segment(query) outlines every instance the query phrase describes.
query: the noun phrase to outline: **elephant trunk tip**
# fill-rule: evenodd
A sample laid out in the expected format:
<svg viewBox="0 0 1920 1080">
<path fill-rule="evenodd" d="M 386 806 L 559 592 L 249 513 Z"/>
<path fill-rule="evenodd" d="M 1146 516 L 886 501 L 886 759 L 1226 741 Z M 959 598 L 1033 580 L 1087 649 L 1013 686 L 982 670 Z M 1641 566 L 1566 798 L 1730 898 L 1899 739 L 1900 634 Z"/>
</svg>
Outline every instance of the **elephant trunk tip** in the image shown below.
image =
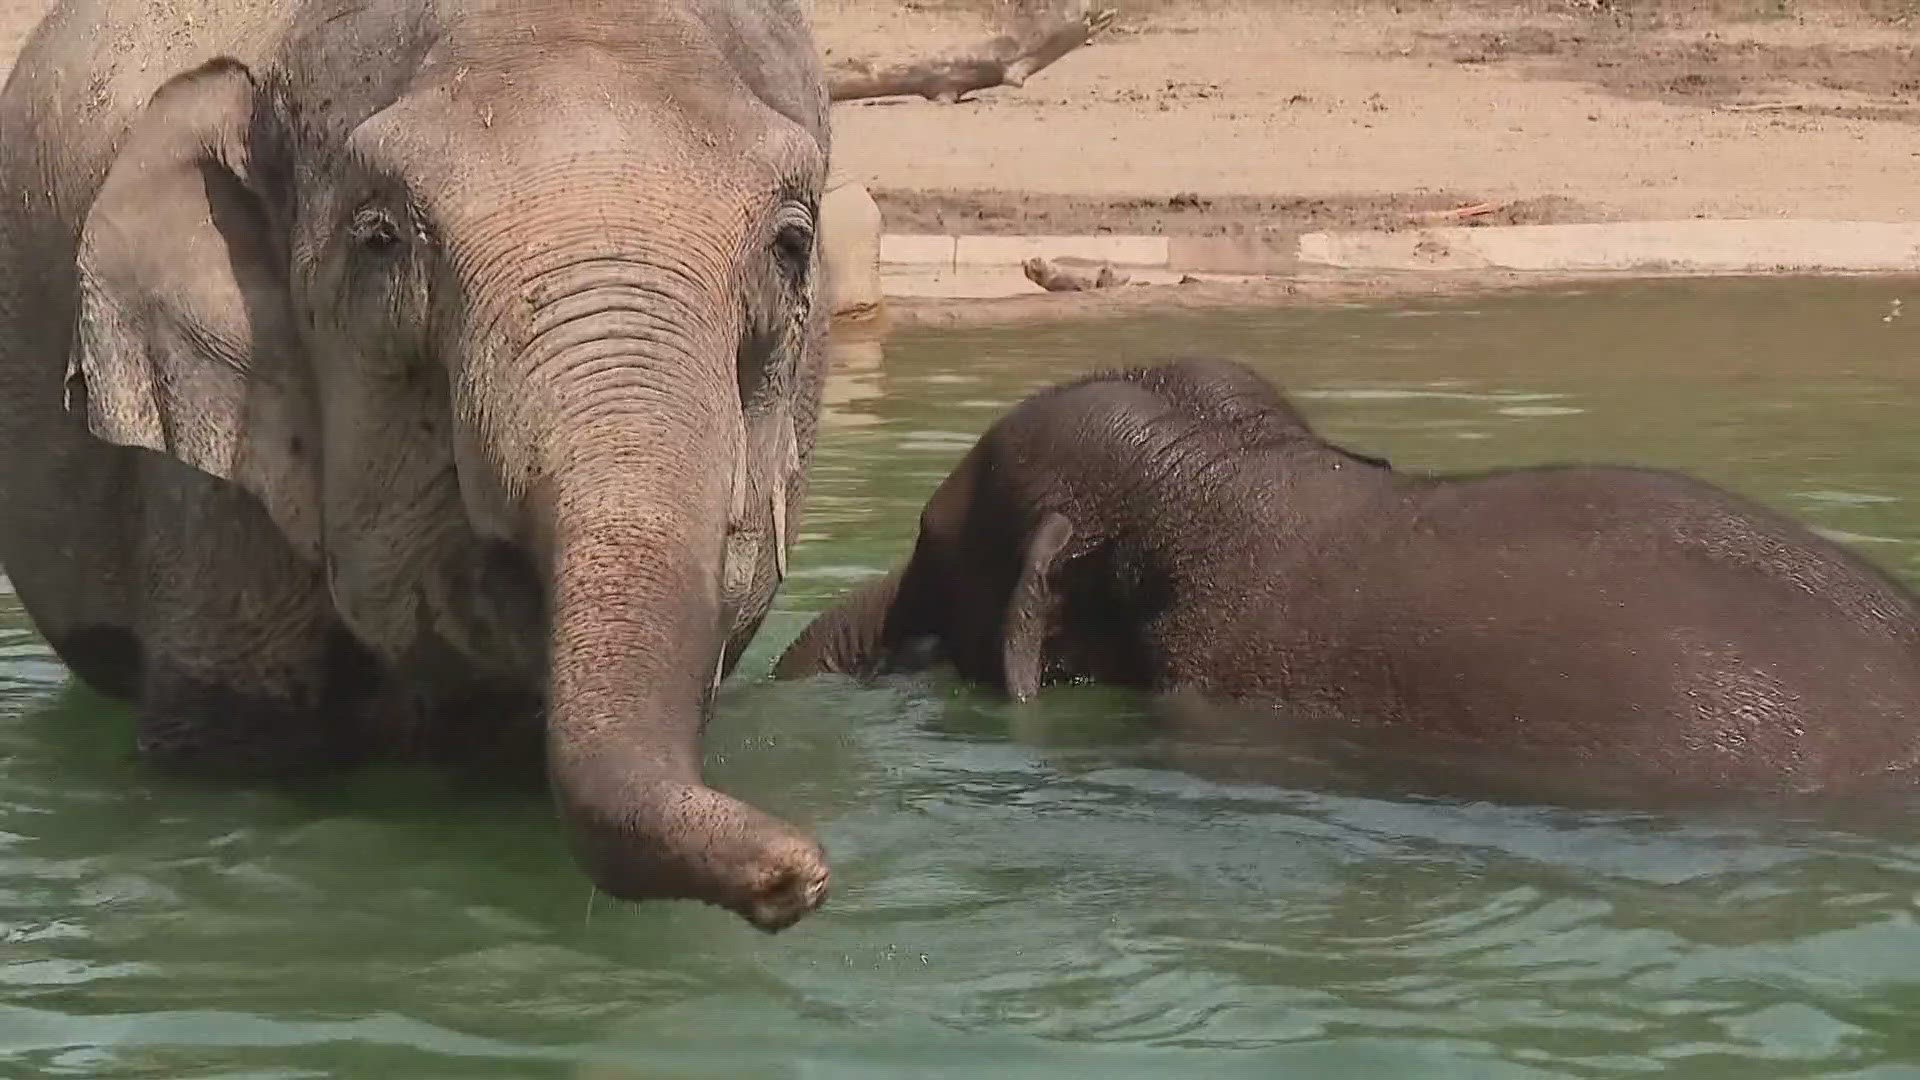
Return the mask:
<svg viewBox="0 0 1920 1080">
<path fill-rule="evenodd" d="M 614 819 L 576 807 L 568 814 L 575 854 L 599 890 L 624 901 L 679 899 L 699 900 L 730 910 L 758 929 L 771 934 L 787 929 L 824 904 L 829 895 L 831 874 L 824 847 L 789 824 L 714 789 L 695 783 L 662 780 L 643 784 L 622 803 L 625 809 Z"/>
</svg>

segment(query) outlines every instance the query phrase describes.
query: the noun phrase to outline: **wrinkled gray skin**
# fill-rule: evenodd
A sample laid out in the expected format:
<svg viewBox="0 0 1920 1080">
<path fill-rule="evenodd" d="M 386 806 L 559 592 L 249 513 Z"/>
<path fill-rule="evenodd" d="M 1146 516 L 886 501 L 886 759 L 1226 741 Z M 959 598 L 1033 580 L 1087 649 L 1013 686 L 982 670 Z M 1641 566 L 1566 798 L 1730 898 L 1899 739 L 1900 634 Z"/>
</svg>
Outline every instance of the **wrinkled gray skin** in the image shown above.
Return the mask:
<svg viewBox="0 0 1920 1080">
<path fill-rule="evenodd" d="M 546 768 L 575 853 L 598 887 L 622 899 L 692 898 L 724 905 L 765 930 L 788 926 L 824 899 L 829 875 L 822 848 L 797 829 L 702 784 L 700 735 L 714 685 L 745 647 L 770 605 L 805 490 L 825 361 L 812 223 L 828 165 L 827 99 L 810 30 L 791 0 L 193 0 L 155 7 L 140 0 L 67 0 L 27 42 L 0 103 L 0 557 L 36 625 L 85 683 L 135 702 L 146 757 L 179 773 L 291 773 L 348 764 L 433 728 L 478 741 L 545 708 Z"/>
<path fill-rule="evenodd" d="M 1442 760 L 1533 766 L 1547 787 L 1643 792 L 1652 787 L 1787 792 L 1859 790 L 1911 767 L 1920 753 L 1920 600 L 1861 558 L 1772 512 L 1683 475 L 1623 467 L 1542 467 L 1457 477 L 1412 476 L 1320 440 L 1269 382 L 1235 362 L 1193 359 L 1087 378 L 1037 393 L 1008 412 L 975 445 L 927 502 L 911 559 L 819 616 L 780 658 L 775 675 L 789 679 L 832 670 L 864 677 L 949 660 L 961 675 L 1027 699 L 1046 683 L 1077 679 L 1283 706 L 1288 726 Z"/>
</svg>

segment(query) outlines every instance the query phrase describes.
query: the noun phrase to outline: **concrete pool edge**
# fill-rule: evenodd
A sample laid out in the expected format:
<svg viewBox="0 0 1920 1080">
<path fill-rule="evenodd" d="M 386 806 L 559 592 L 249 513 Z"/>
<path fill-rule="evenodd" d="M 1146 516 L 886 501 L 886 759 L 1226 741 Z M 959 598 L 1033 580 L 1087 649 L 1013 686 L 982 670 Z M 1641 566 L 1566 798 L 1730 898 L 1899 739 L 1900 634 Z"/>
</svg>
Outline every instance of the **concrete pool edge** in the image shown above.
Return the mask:
<svg viewBox="0 0 1920 1080">
<path fill-rule="evenodd" d="M 1048 294 L 1024 276 L 1020 261 L 1035 255 L 1070 263 L 1111 264 L 1137 285 L 1271 286 L 1351 279 L 1355 275 L 1443 277 L 1467 283 L 1520 285 L 1559 279 L 1626 276 L 1887 275 L 1920 274 L 1920 223 L 1801 219 L 1688 219 L 1547 225 L 1410 227 L 1392 230 L 1318 232 L 1269 238 L 1093 235 L 882 234 L 874 252 L 878 290 L 888 302 L 983 300 L 1023 297 L 1088 298 L 1096 293 Z M 1165 290 L 1108 289 L 1104 293 Z"/>
<path fill-rule="evenodd" d="M 1783 219 L 1700 219 L 1479 227 L 1419 228 L 1389 232 L 1309 233 L 1297 241 L 1301 262 L 1350 269 L 1500 269 L 1522 271 L 1627 271 L 1658 269 L 1703 273 L 1859 272 L 1878 273 L 1920 272 L 1920 222 Z"/>
</svg>

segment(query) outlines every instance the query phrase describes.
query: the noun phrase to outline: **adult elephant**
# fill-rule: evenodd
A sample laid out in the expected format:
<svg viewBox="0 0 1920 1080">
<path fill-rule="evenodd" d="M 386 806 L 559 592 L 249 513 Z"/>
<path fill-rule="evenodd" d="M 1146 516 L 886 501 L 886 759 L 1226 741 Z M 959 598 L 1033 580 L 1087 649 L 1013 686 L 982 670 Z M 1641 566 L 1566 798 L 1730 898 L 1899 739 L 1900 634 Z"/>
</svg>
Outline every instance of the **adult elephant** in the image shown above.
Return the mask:
<svg viewBox="0 0 1920 1080">
<path fill-rule="evenodd" d="M 1664 471 L 1616 467 L 1541 467 L 1457 477 L 1409 475 L 1320 439 L 1274 386 L 1240 363 L 1193 359 L 1090 376 L 1031 395 L 993 424 L 929 499 L 910 559 L 816 618 L 775 665 L 782 678 L 835 670 L 865 676 L 947 660 L 964 676 L 1026 699 L 1045 683 L 1081 679 L 1284 707 L 1276 734 L 1314 734 L 1578 794 L 1865 789 L 1920 759 L 1920 599 L 1870 564 L 1794 522 L 1697 480 Z M 1188 710 L 1180 730 L 1214 724 Z"/>
<path fill-rule="evenodd" d="M 199 0 L 63 0 L 29 38 L 0 100 L 0 557 L 35 625 L 85 683 L 135 702 L 141 750 L 179 772 L 286 772 L 353 762 L 425 722 L 481 733 L 514 720 L 490 687 L 545 698 L 546 765 L 575 854 L 598 887 L 622 899 L 693 898 L 726 906 L 764 930 L 786 927 L 822 902 L 829 878 L 824 851 L 802 831 L 704 785 L 699 740 L 712 692 L 768 611 L 806 487 L 825 361 L 814 224 L 829 153 L 827 98 L 810 29 L 794 0 Z"/>
</svg>

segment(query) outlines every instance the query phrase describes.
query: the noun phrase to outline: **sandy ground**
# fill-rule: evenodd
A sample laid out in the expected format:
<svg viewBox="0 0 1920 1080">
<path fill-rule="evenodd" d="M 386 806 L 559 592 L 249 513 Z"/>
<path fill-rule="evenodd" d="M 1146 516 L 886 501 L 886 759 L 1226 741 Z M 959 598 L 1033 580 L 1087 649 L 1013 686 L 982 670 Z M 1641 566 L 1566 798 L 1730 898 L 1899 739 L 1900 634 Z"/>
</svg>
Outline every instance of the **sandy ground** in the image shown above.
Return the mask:
<svg viewBox="0 0 1920 1080">
<path fill-rule="evenodd" d="M 1823 0 L 1811 7 L 1788 0 L 1346 0 L 1116 0 L 1123 10 L 1114 30 L 1018 87 L 994 89 L 952 105 L 905 98 L 841 104 L 835 108 L 836 167 L 874 189 L 889 231 L 1269 233 L 1348 227 L 1395 227 L 1421 212 L 1492 200 L 1502 205 L 1477 225 L 1693 217 L 1792 217 L 1882 220 L 1920 220 L 1920 0 Z M 980 40 L 996 26 L 989 0 L 812 0 L 820 41 L 829 57 L 897 58 Z M 43 10 L 43 0 L 0 0 L 0 63 Z M 1402 285 L 1353 275 L 1334 283 L 1297 282 L 1293 294 Z M 1072 303 L 1094 310 L 1120 301 L 1082 297 Z"/>
<path fill-rule="evenodd" d="M 1920 214 L 1920 15 L 1835 9 L 1774 17 L 1634 15 L 1606 7 L 1480 9 L 1451 4 L 1341 6 L 1308 1 L 1123 16 L 1119 31 L 1064 59 L 1019 89 L 1000 88 L 955 105 L 901 99 L 843 104 L 835 109 L 838 165 L 877 191 L 891 230 L 1223 232 L 1390 224 L 1410 212 L 1491 199 L 1515 204 L 1488 223 L 1757 216 L 1908 220 Z M 888 56 L 982 36 L 988 20 L 958 12 L 909 11 L 878 0 L 820 0 L 815 19 L 829 55 Z"/>
<path fill-rule="evenodd" d="M 1124 8 L 1117 30 L 1016 88 L 999 88 L 954 105 L 902 98 L 836 106 L 836 165 L 874 190 L 890 231 L 1021 233 L 1136 232 L 1289 236 L 1323 228 L 1397 228 L 1432 210 L 1493 201 L 1501 208 L 1469 225 L 1662 219 L 1784 217 L 1889 221 L 1920 220 L 1920 3 L 1794 5 L 1792 0 L 1441 0 L 1425 3 L 1238 0 L 1164 3 L 1147 11 Z M 1547 282 L 1549 275 L 1478 273 L 1441 276 L 1329 274 L 1252 286 L 1157 288 L 975 302 L 925 299 L 889 303 L 907 321 L 984 321 L 1124 313 L 1144 306 L 1201 307 L 1485 289 Z M 917 10 L 893 0 L 817 0 L 815 19 L 828 56 L 886 57 L 956 46 L 991 32 L 993 17 L 931 0 Z"/>
</svg>

